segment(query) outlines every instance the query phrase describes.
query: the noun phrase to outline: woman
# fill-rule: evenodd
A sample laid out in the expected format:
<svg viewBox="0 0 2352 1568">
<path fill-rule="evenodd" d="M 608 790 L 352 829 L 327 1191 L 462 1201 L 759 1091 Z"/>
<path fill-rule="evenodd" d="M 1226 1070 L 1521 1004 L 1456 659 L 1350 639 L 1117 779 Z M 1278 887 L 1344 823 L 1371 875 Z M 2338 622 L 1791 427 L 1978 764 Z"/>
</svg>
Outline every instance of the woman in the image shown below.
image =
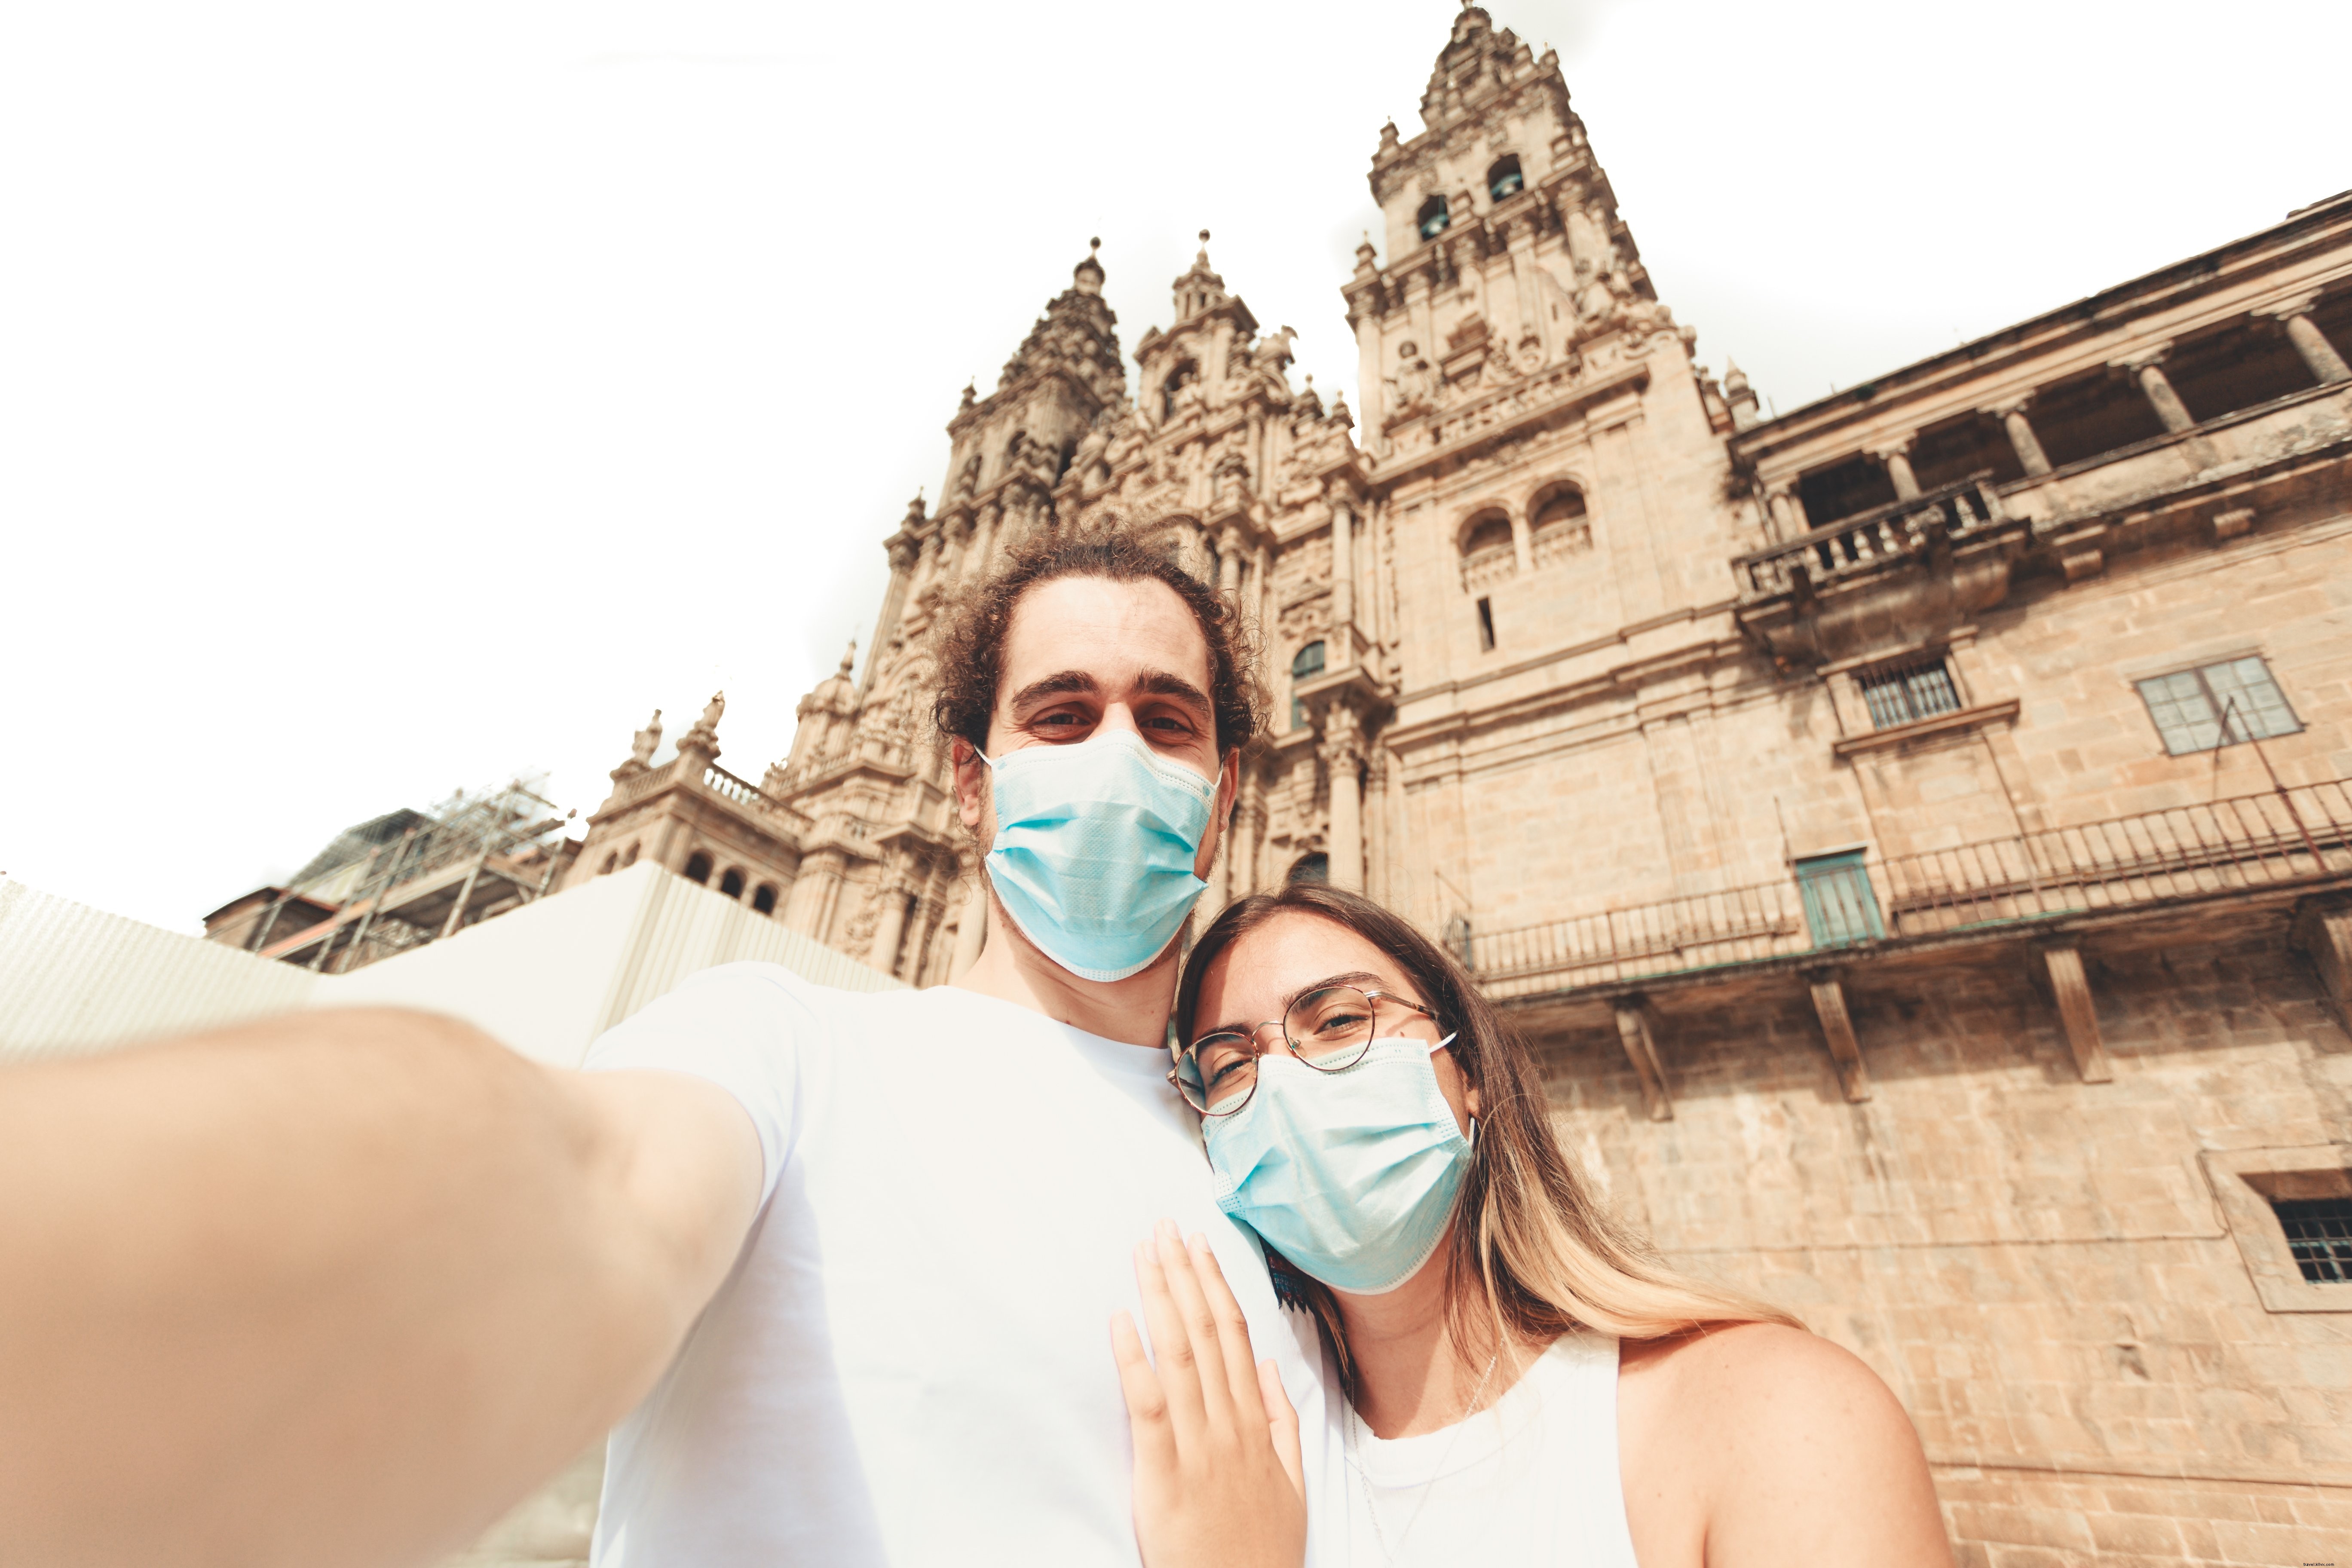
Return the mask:
<svg viewBox="0 0 2352 1568">
<path fill-rule="evenodd" d="M 1320 1320 L 1347 1473 L 1345 1521 L 1318 1499 L 1318 1559 L 1352 1568 L 1402 1563 L 1572 1564 L 1580 1568 L 1829 1568 L 1950 1563 L 1934 1492 L 1916 1433 L 1890 1392 L 1864 1364 L 1777 1309 L 1669 1270 L 1591 1195 L 1554 1140 L 1533 1062 L 1450 954 L 1370 900 L 1320 884 L 1297 884 L 1230 906 L 1193 948 L 1177 996 L 1177 1085 L 1198 1111 L 1225 1207 L 1261 1233 L 1283 1285 Z M 1223 1357 L 1234 1373 L 1208 1409 L 1249 1436 L 1244 1461 L 1181 1462 L 1172 1443 L 1146 1441 L 1179 1377 L 1219 1362 L 1213 1342 L 1152 1375 L 1131 1328 L 1118 1333 L 1122 1373 L 1138 1422 L 1138 1530 L 1152 1568 L 1248 1554 L 1279 1562 L 1288 1530 L 1266 1477 L 1290 1470 L 1279 1386 L 1256 1378 L 1228 1312 Z M 1166 1237 L 1138 1259 L 1156 1345 L 1224 1299 L 1212 1265 Z"/>
</svg>

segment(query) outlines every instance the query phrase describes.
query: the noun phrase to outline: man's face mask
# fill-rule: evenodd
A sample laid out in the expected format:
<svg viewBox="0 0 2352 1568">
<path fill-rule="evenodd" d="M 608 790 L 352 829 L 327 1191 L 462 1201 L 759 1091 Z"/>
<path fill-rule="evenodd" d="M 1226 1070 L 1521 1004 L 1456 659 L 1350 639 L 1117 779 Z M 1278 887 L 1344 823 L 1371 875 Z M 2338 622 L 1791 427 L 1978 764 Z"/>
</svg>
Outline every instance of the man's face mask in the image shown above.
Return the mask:
<svg viewBox="0 0 2352 1568">
<path fill-rule="evenodd" d="M 1121 980 L 1142 971 L 1165 950 L 1206 884 L 1193 870 L 1216 797 L 1217 783 L 1154 751 L 1130 731 L 1108 730 L 1085 742 L 1026 747 L 990 760 L 996 834 L 985 865 L 996 895 L 1023 933 L 1054 962 L 1083 979 L 1100 982 Z"/>
</svg>

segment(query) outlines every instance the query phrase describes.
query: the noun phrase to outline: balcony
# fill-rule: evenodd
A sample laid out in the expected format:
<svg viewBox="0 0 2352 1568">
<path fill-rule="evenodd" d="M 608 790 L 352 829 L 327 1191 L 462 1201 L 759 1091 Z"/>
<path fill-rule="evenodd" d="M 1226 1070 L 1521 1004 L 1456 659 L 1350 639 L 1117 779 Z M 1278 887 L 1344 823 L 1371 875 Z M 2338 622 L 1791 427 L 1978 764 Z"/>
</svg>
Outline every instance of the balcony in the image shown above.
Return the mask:
<svg viewBox="0 0 2352 1568">
<path fill-rule="evenodd" d="M 2220 901 L 2253 893 L 2314 889 L 2352 880 L 2352 783 L 2339 779 L 1846 866 L 1827 867 L 1769 882 L 1508 930 L 1455 936 L 1482 987 L 1495 999 L 1548 997 L 1715 971 L 2028 932 L 2039 923 Z"/>
<path fill-rule="evenodd" d="M 1884 505 L 1811 531 L 1789 542 L 1735 559 L 1734 567 L 1742 577 L 1743 597 L 1794 593 L 1801 596 L 1810 585 L 1922 554 L 1940 541 L 1958 541 L 1983 534 L 2009 519 L 1988 470 L 1916 497 Z"/>
</svg>

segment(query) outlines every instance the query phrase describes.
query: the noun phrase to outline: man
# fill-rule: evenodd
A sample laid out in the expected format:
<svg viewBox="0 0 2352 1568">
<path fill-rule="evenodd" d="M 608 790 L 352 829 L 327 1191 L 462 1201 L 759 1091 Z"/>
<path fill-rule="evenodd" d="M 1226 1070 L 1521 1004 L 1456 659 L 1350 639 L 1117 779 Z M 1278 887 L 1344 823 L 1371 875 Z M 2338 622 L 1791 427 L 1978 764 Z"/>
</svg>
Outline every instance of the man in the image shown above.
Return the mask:
<svg viewBox="0 0 2352 1568">
<path fill-rule="evenodd" d="M 988 944 L 958 986 L 866 997 L 823 990 L 769 965 L 712 970 L 604 1036 L 580 1074 L 535 1068 L 454 1021 L 397 1013 L 311 1014 L 84 1063 L 12 1069 L 0 1084 L 0 1517 L 13 1562 L 400 1563 L 457 1542 L 615 1420 L 596 1556 L 608 1568 L 751 1563 L 1134 1563 L 1127 1421 L 1106 1322 L 1138 1303 L 1130 1254 L 1162 1218 L 1207 1237 L 1263 1355 L 1274 1356 L 1308 1438 L 1307 1488 L 1328 1485 L 1320 1390 L 1248 1237 L 1216 1209 L 1191 1117 L 1163 1078 L 1179 932 L 1214 856 L 1259 703 L 1232 608 L 1133 538 L 1039 536 L 958 609 L 940 646 L 940 702 L 962 822 L 988 849 Z"/>
</svg>

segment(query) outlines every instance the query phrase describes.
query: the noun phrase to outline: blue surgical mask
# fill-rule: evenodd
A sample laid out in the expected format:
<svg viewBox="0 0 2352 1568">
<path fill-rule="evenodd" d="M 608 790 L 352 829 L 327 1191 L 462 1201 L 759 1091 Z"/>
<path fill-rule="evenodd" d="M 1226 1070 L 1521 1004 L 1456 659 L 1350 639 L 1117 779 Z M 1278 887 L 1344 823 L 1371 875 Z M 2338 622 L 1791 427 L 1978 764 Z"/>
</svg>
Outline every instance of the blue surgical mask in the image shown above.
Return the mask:
<svg viewBox="0 0 2352 1568">
<path fill-rule="evenodd" d="M 1207 1121 L 1204 1137 L 1222 1209 L 1248 1224 L 1271 1247 L 1318 1280 L 1353 1294 L 1379 1294 L 1400 1287 L 1428 1261 L 1446 1232 L 1473 1152 L 1439 1086 L 1430 1058 L 1453 1041 L 1451 1035 L 1435 1046 L 1406 1038 L 1376 1039 L 1354 1066 L 1326 1074 L 1289 1056 L 1269 1055 L 1259 1059 L 1255 1091 L 1240 1111 Z"/>
<path fill-rule="evenodd" d="M 985 864 L 994 892 L 1023 933 L 1053 961 L 1082 979 L 1101 982 L 1122 980 L 1145 969 L 1167 948 L 1206 884 L 1193 869 L 1210 819 L 1218 784 L 1176 761 L 1160 755 L 1132 731 L 1111 730 L 1084 742 L 1026 747 L 992 761 L 996 834 Z"/>
</svg>

